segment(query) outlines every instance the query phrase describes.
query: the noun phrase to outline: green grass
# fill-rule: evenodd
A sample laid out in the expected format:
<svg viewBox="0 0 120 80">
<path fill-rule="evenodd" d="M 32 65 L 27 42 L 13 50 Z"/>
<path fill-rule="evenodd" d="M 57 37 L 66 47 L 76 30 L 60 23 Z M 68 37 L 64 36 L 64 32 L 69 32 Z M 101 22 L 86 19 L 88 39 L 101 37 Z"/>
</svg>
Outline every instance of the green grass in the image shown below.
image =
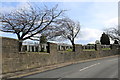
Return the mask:
<svg viewBox="0 0 120 80">
<path fill-rule="evenodd" d="M 95 49 L 83 49 L 83 51 L 95 51 Z"/>
<path fill-rule="evenodd" d="M 95 51 L 95 49 L 83 49 L 83 51 Z M 102 48 L 102 50 L 110 50 L 110 48 Z"/>
<path fill-rule="evenodd" d="M 73 49 L 68 49 L 65 51 L 67 51 L 71 52 L 72 50 Z"/>
<path fill-rule="evenodd" d="M 102 50 L 110 50 L 110 48 L 102 48 Z"/>
</svg>

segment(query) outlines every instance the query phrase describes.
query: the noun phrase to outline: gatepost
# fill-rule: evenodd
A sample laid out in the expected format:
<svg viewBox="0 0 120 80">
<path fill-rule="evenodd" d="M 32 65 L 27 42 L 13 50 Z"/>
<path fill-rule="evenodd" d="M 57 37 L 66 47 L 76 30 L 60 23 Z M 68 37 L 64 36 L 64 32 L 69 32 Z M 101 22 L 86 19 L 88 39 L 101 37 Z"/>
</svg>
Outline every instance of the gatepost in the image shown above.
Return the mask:
<svg viewBox="0 0 120 80">
<path fill-rule="evenodd" d="M 114 54 L 120 54 L 119 49 L 120 51 L 120 46 L 117 44 L 113 44 L 112 43 L 111 48 Z"/>
<path fill-rule="evenodd" d="M 48 46 L 47 48 L 47 52 L 50 53 L 50 59 L 52 64 L 58 63 L 57 62 L 57 44 L 53 43 L 47 42 Z"/>
<path fill-rule="evenodd" d="M 102 48 L 101 49 L 101 44 L 95 44 L 96 55 L 96 59 L 97 58 L 102 56 L 101 52 Z"/>
<path fill-rule="evenodd" d="M 80 53 L 82 50 L 82 45 L 78 44 L 75 44 L 75 51 L 76 53 Z"/>
</svg>

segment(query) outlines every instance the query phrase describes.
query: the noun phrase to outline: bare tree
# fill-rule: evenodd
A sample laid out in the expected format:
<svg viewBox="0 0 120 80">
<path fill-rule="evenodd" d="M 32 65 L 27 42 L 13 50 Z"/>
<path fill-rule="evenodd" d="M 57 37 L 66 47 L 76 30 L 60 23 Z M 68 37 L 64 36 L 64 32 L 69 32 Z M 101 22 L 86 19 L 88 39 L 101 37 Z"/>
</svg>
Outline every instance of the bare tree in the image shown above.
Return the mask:
<svg viewBox="0 0 120 80">
<path fill-rule="evenodd" d="M 73 51 L 75 51 L 75 42 L 74 44 L 75 40 L 75 39 L 80 30 L 80 23 L 79 22 L 75 22 L 72 20 L 68 18 L 67 18 L 65 19 L 64 19 L 62 24 L 63 28 L 63 30 L 62 37 L 67 39 L 71 41 L 69 42 L 71 42 L 73 47 Z"/>
<path fill-rule="evenodd" d="M 110 28 L 105 30 L 109 37 L 113 40 L 118 40 L 120 43 L 120 32 L 119 28 Z"/>
<path fill-rule="evenodd" d="M 65 19 L 61 19 L 57 21 L 57 25 L 55 25 L 47 28 L 50 28 L 48 29 L 47 30 L 44 34 L 47 34 L 48 39 L 56 40 L 56 38 L 59 42 L 59 38 L 61 41 L 60 37 L 61 38 L 66 40 L 67 38 L 71 43 L 73 47 L 73 51 L 75 51 L 75 42 L 74 44 L 75 40 L 75 39 L 80 30 L 80 23 L 78 22 L 76 22 L 72 20 L 69 18 L 63 18 Z"/>
<path fill-rule="evenodd" d="M 22 8 L 9 13 L 6 13 L 2 14 L 1 12 L 0 19 L 0 23 L 2 23 L 2 28 L 0 28 L 0 31 L 11 33 L 13 33 L 17 35 L 19 42 L 19 50 L 21 50 L 22 42 L 27 39 L 33 39 L 33 37 L 39 33 L 39 34 L 52 24 L 59 18 L 62 18 L 59 16 L 61 16 L 64 11 L 65 10 L 59 10 L 57 9 L 57 5 L 54 7 L 50 9 L 45 6 L 45 8 L 40 9 L 39 7 L 35 7 L 30 5 L 30 6 L 28 9 L 24 9 Z"/>
</svg>

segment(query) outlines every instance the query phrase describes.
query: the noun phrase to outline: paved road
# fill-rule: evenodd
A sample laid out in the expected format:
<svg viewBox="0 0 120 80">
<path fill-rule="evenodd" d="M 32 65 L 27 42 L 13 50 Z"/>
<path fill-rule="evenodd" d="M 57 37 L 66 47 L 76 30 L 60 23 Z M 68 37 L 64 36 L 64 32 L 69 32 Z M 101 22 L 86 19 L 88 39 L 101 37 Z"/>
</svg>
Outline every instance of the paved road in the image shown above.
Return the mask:
<svg viewBox="0 0 120 80">
<path fill-rule="evenodd" d="M 74 64 L 64 67 L 48 71 L 32 75 L 24 77 L 25 78 L 118 78 L 118 57 L 108 57 L 110 58 L 106 58 L 98 60 L 86 62 L 82 63 Z"/>
</svg>

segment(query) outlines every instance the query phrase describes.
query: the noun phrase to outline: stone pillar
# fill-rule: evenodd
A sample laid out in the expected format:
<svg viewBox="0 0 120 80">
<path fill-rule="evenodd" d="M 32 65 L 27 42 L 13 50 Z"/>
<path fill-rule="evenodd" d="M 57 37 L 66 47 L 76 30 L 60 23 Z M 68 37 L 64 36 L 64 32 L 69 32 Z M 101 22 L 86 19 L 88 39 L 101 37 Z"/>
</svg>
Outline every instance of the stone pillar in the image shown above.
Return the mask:
<svg viewBox="0 0 120 80">
<path fill-rule="evenodd" d="M 117 44 L 112 44 L 111 46 L 111 50 L 112 50 L 114 54 L 120 54 L 120 53 L 119 49 L 120 51 L 120 46 Z"/>
<path fill-rule="evenodd" d="M 48 47 L 47 52 L 51 54 L 53 54 L 57 52 L 57 44 L 48 42 L 47 45 L 48 43 Z"/>
<path fill-rule="evenodd" d="M 95 50 L 98 51 L 102 50 L 101 47 L 101 45 L 99 44 L 95 44 Z"/>
<path fill-rule="evenodd" d="M 0 39 L 2 42 L 0 46 L 1 46 L 1 49 L 2 53 L 5 53 L 3 54 L 8 53 L 18 53 L 19 51 L 19 41 L 16 39 L 9 38 L 5 37 L 0 37 Z"/>
<path fill-rule="evenodd" d="M 82 45 L 78 44 L 75 44 L 75 51 L 76 53 L 80 53 L 82 50 Z"/>
<path fill-rule="evenodd" d="M 54 64 L 58 62 L 57 53 L 58 53 L 57 50 L 57 44 L 48 42 L 47 45 L 48 43 L 48 47 L 47 52 L 50 53 L 50 58 L 51 64 Z"/>
<path fill-rule="evenodd" d="M 111 47 L 112 51 L 113 50 L 119 49 L 119 45 L 117 44 L 112 44 Z"/>
<path fill-rule="evenodd" d="M 23 52 L 27 51 L 27 45 L 23 45 L 21 49 L 22 53 Z"/>
<path fill-rule="evenodd" d="M 99 44 L 95 44 L 96 56 L 96 58 L 101 57 L 103 56 L 102 51 L 101 45 Z"/>
</svg>

